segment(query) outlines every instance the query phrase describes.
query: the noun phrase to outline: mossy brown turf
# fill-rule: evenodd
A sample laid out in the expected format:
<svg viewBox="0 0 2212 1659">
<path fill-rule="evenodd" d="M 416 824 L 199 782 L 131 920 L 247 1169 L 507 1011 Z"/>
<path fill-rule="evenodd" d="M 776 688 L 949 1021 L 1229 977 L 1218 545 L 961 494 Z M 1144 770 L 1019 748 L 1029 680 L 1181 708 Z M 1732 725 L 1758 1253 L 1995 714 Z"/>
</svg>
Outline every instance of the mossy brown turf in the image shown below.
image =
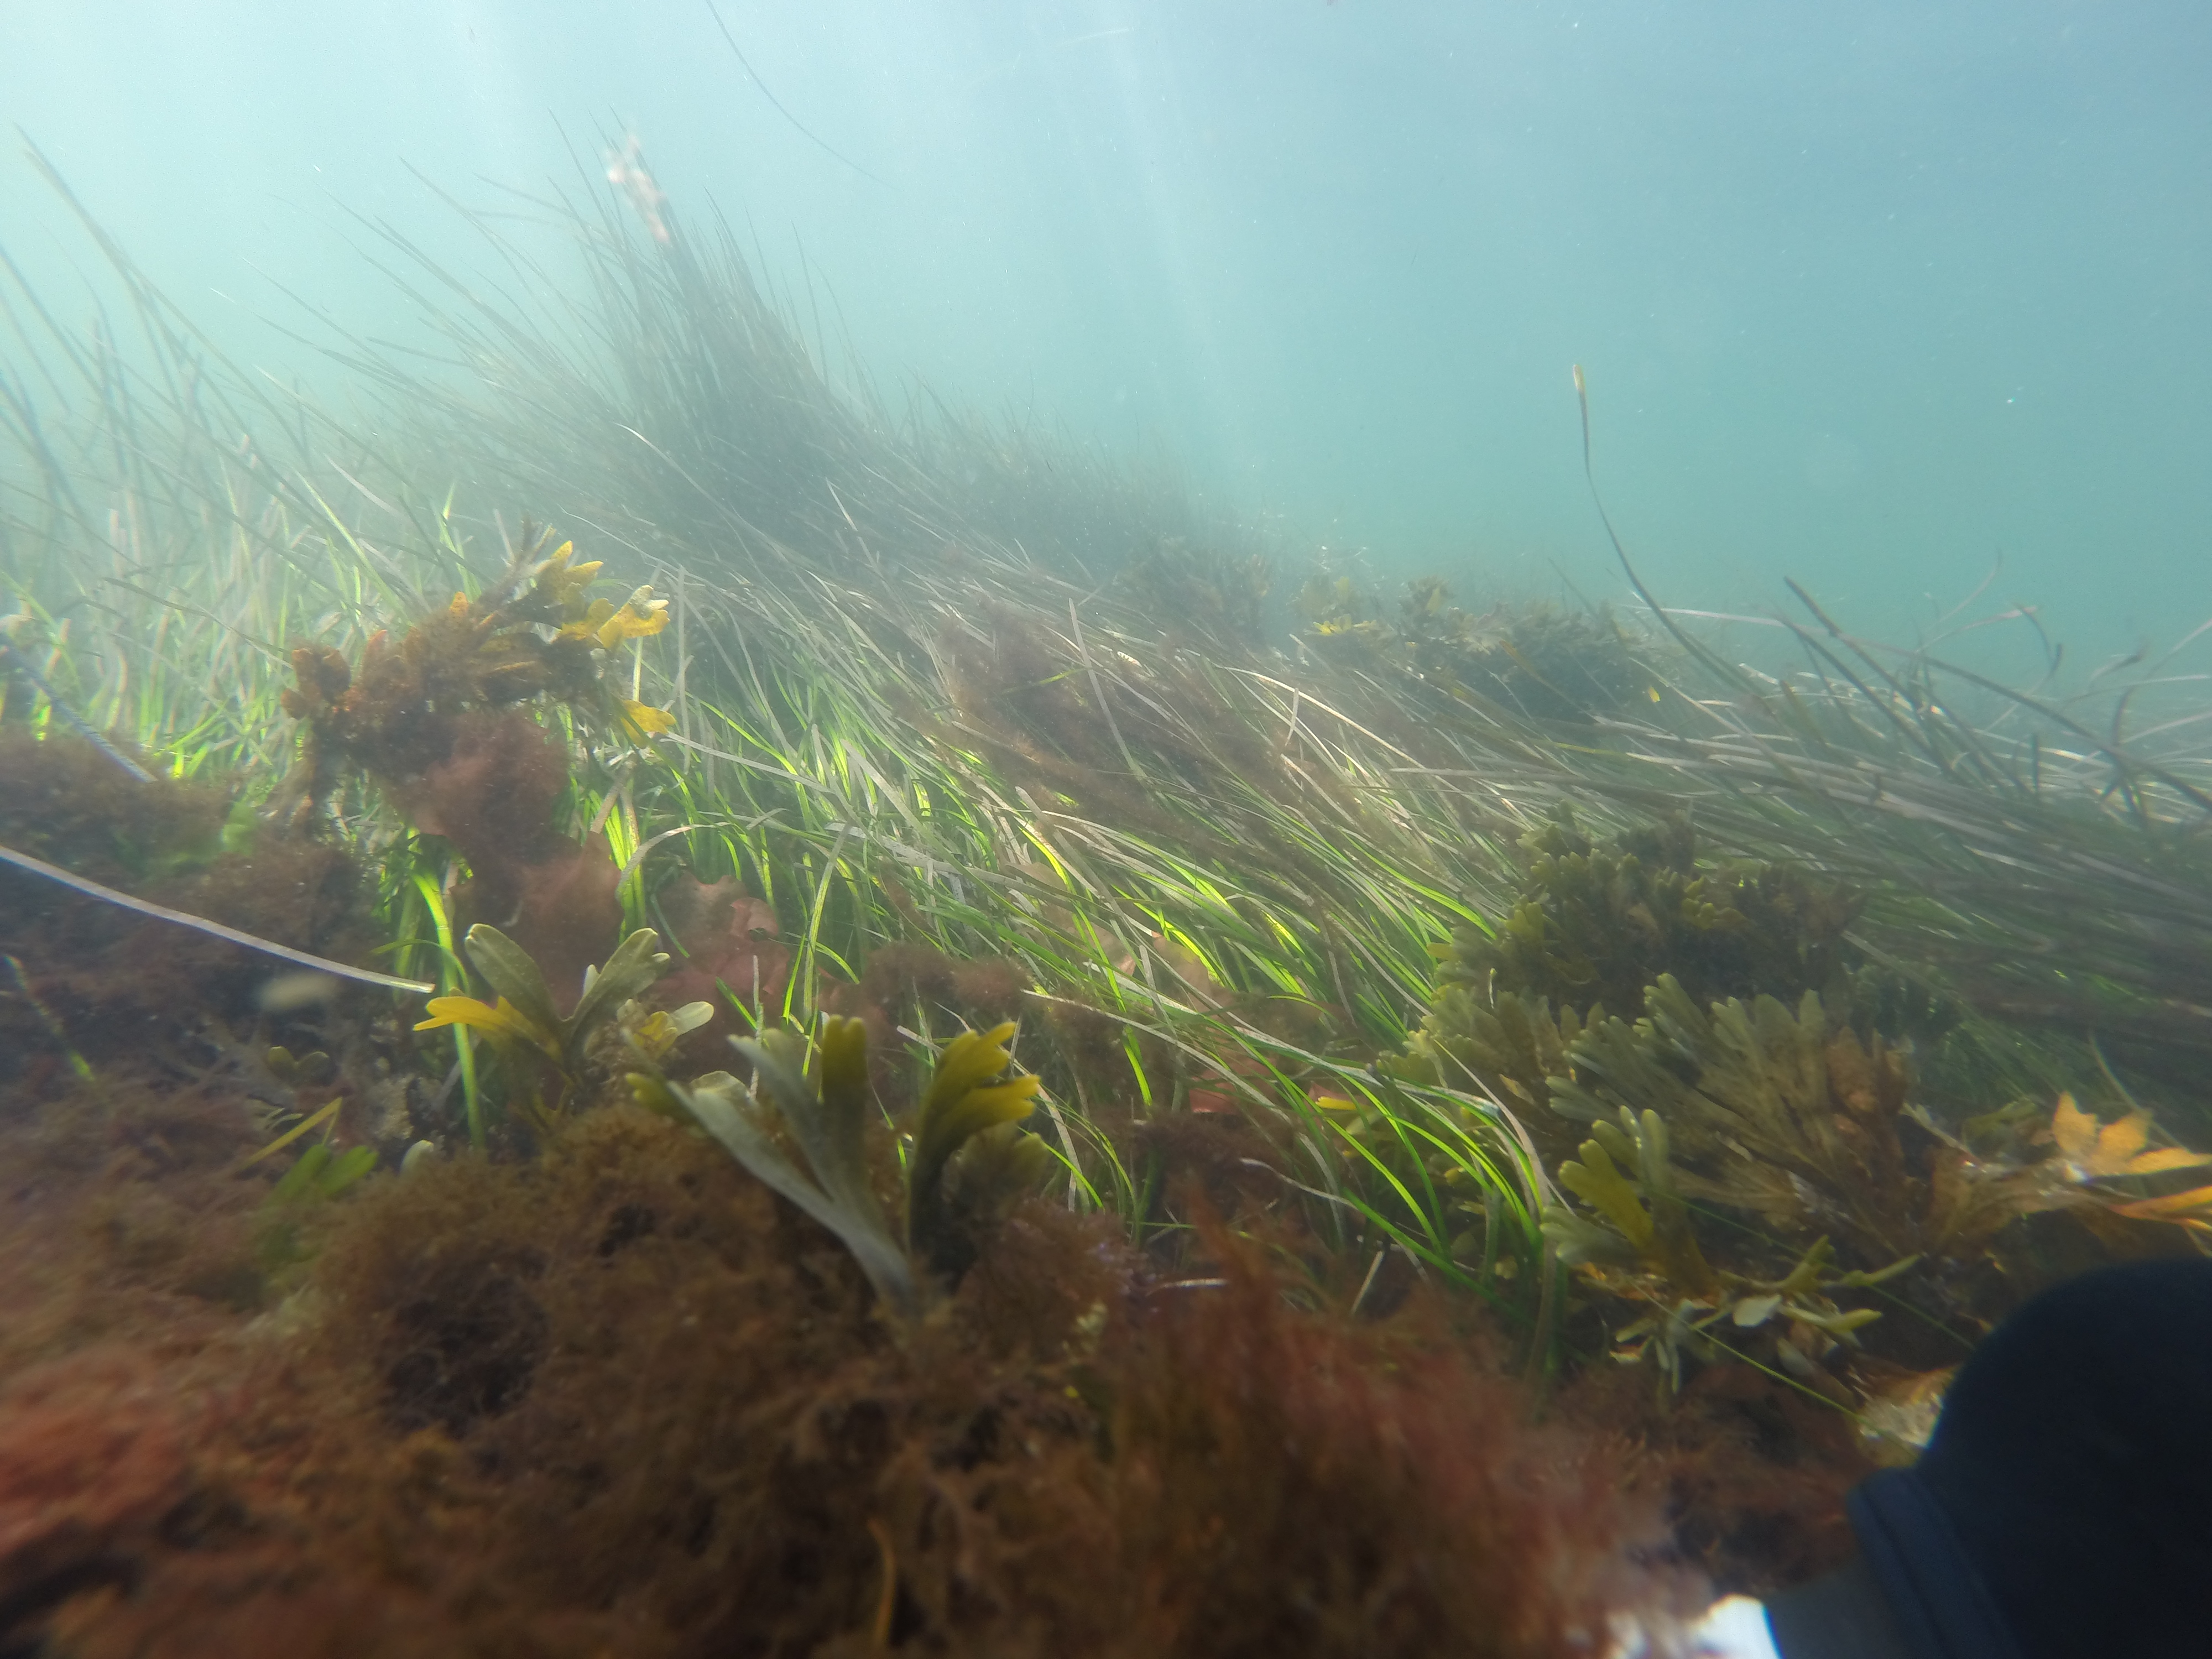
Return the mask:
<svg viewBox="0 0 2212 1659">
<path fill-rule="evenodd" d="M 356 1122 L 371 1023 L 336 1024 L 328 1082 L 290 1097 L 236 1058 L 255 1042 L 252 968 L 158 975 L 166 1030 L 198 1031 L 198 1048 L 102 1038 L 132 1008 L 158 947 L 135 945 L 127 975 L 106 955 L 141 923 L 9 888 L 11 941 L 50 1015 L 92 1063 L 89 1086 L 57 1060 L 57 1038 L 20 1000 L 8 1010 L 35 1055 L 0 1082 L 0 1249 L 13 1265 L 0 1304 L 0 1650 L 81 1655 L 442 1654 L 1511 1655 L 1587 1654 L 1607 1608 L 1681 1601 L 1704 1581 L 1759 1590 L 1820 1570 L 1844 1547 L 1839 1495 L 1869 1465 L 1850 1419 L 1737 1367 L 1699 1371 L 1671 1404 L 1640 1374 L 1593 1368 L 1554 1395 L 1543 1424 L 1515 1381 L 1527 1334 L 1301 1231 L 1264 1114 L 1182 1113 L 1137 1123 L 1108 1085 L 1119 1059 L 1073 1005 L 1053 1004 L 1060 1065 L 1094 1060 L 1101 1111 L 1157 1190 L 1141 1251 L 1112 1220 L 1034 1200 L 984 1238 L 953 1297 L 904 1330 L 884 1320 L 850 1256 L 700 1135 L 633 1107 L 600 1104 L 562 1119 L 526 1162 L 465 1155 L 374 1177 L 344 1199 L 279 1207 L 267 1114 L 341 1093 Z M 39 793 L 17 830 L 99 878 L 200 883 L 336 849 L 272 835 L 225 853 L 222 792 L 134 783 L 67 744 L 25 744 L 0 759 Z M 917 1007 L 976 1024 L 1033 1006 L 1013 969 L 888 949 L 830 1000 L 882 1039 Z M 337 926 L 262 896 L 264 927 Z M 873 1085 L 896 1110 L 915 1081 L 884 1064 Z"/>
<path fill-rule="evenodd" d="M 242 1109 L 143 1089 L 117 1111 L 72 1097 L 8 1118 L 9 1158 L 35 1178 L 0 1214 L 11 1249 L 46 1237 L 43 1272 L 13 1294 L 45 1310 L 0 1370 L 0 1637 L 27 1652 L 46 1638 L 74 1654 L 818 1653 L 1135 1654 L 1571 1654 L 1601 1608 L 1641 1589 L 1623 1547 L 1657 1538 L 1621 1485 L 1627 1450 L 1612 1435 L 1528 1427 L 1526 1401 L 1429 1306 L 1376 1325 L 1292 1304 L 1266 1255 L 1215 1228 L 1194 1270 L 1164 1280 L 1103 1221 L 1035 1202 L 999 1232 L 950 1305 L 902 1339 L 878 1316 L 850 1258 L 696 1135 L 629 1108 L 587 1115 L 529 1164 L 465 1158 L 380 1181 L 322 1219 L 313 1267 L 252 1316 L 251 1219 L 265 1183 L 234 1172 L 253 1133 Z M 158 1123 L 198 1134 L 160 1162 L 142 1149 Z M 195 1239 L 189 1265 L 143 1245 L 150 1237 Z"/>
<path fill-rule="evenodd" d="M 131 778 L 92 746 L 68 738 L 40 742 L 21 729 L 0 728 L 0 842 L 101 884 L 299 950 L 345 960 L 364 956 L 376 941 L 368 927 L 363 877 L 349 849 L 241 828 L 228 790 L 218 783 Z M 0 1078 L 24 1070 L 46 1073 L 61 1062 L 63 1042 L 92 1060 L 167 1050 L 202 1021 L 249 1018 L 258 990 L 281 969 L 268 957 L 175 925 L 122 910 L 28 872 L 0 866 L 0 948 L 18 962 L 32 994 L 1 963 Z"/>
</svg>

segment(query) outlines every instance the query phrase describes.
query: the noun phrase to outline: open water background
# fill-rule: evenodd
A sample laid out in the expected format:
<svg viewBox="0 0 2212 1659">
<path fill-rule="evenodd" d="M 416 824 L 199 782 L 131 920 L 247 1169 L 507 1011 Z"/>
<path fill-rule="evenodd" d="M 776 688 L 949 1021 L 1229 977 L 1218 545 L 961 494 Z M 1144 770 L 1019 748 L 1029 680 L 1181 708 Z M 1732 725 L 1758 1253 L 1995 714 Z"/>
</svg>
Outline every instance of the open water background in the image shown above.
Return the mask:
<svg viewBox="0 0 2212 1659">
<path fill-rule="evenodd" d="M 838 373 L 1051 422 L 1125 453 L 1170 458 L 1209 501 L 1271 521 L 1291 548 L 1363 549 L 1380 576 L 1441 569 L 1467 598 L 1580 592 L 1632 605 L 1584 494 L 1571 364 L 1589 373 L 1601 484 L 1646 576 L 1671 605 L 1733 612 L 1774 610 L 1794 574 L 1861 629 L 1909 639 L 2000 572 L 1960 620 L 2029 603 L 2082 659 L 2180 636 L 2212 612 L 2212 9 L 2197 0 L 1870 0 L 1824 8 L 1741 0 L 1383 4 L 1373 0 L 721 0 L 750 76 L 701 0 L 0 0 L 0 116 L 40 143 L 148 272 L 249 362 L 329 381 L 330 371 L 269 323 L 312 327 L 300 301 L 368 336 L 409 337 L 409 310 L 365 258 L 356 214 L 389 221 L 460 268 L 482 258 L 423 182 L 496 206 L 500 185 L 594 187 L 605 143 L 632 132 L 681 214 L 728 213 L 823 337 Z M 85 245 L 27 165 L 0 156 L 0 240 L 64 313 L 88 312 Z"/>
</svg>

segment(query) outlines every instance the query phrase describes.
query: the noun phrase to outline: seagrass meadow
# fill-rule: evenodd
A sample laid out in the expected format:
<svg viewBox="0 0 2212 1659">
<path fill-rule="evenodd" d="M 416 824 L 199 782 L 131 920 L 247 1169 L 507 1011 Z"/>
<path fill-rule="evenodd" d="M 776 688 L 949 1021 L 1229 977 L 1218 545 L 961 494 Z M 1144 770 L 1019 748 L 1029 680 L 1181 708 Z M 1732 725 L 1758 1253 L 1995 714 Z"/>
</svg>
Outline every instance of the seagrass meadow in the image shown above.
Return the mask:
<svg viewBox="0 0 2212 1659">
<path fill-rule="evenodd" d="M 119 299 L 90 325 L 17 280 L 0 292 L 0 568 L 9 612 L 0 673 L 0 1654 L 1601 1654 L 1731 1589 L 1766 1590 L 1817 1573 L 1847 1549 L 1843 1491 L 1923 1443 L 1959 1361 L 2024 1296 L 2100 1261 L 2194 1250 L 2212 1226 L 2212 782 L 2203 687 L 2163 660 L 2009 687 L 1935 647 L 1888 648 L 1814 607 L 1774 621 L 1758 662 L 1668 612 L 1479 605 L 1479 570 L 1378 594 L 1346 569 L 1193 508 L 1169 482 L 1054 434 L 833 384 L 820 337 L 761 286 L 726 227 L 666 216 L 659 240 L 592 182 L 465 221 L 502 284 L 441 266 L 396 230 L 362 227 L 437 347 L 405 352 L 321 325 L 342 405 L 228 363 L 86 217 Z"/>
</svg>

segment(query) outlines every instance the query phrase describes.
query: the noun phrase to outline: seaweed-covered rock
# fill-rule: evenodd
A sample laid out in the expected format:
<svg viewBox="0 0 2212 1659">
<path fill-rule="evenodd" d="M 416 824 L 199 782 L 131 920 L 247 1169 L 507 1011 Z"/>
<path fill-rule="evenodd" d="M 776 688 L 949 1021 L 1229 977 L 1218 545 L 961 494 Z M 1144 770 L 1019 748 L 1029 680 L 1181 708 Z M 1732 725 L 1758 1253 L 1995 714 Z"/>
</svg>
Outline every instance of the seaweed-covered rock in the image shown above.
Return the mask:
<svg viewBox="0 0 2212 1659">
<path fill-rule="evenodd" d="M 1385 620 L 1375 601 L 1346 577 L 1314 577 L 1297 595 L 1297 606 L 1309 624 L 1310 641 L 1324 651 L 1389 662 L 1452 696 L 1540 720 L 1585 723 L 1636 707 L 1652 696 L 1658 678 L 1638 659 L 1643 645 L 1606 611 L 1569 611 L 1550 605 L 1498 605 L 1480 615 L 1450 603 L 1449 585 L 1432 574 L 1410 582 L 1396 617 Z"/>
<path fill-rule="evenodd" d="M 132 896 L 294 949 L 346 962 L 363 958 L 375 941 L 366 923 L 370 888 L 353 848 L 268 834 L 230 779 L 133 778 L 92 745 L 65 733 L 46 739 L 13 729 L 0 732 L 0 844 Z M 167 1052 L 178 1041 L 199 1054 L 208 1021 L 234 1028 L 267 1015 L 260 999 L 278 970 L 266 956 L 188 927 L 125 909 L 31 872 L 0 866 L 0 945 L 12 959 L 0 968 L 0 1078 L 59 1063 L 72 1050 L 91 1061 Z"/>
<path fill-rule="evenodd" d="M 1406 1053 L 1378 1062 L 1385 1072 L 1412 1081 L 1490 1093 L 1517 1111 L 1540 1137 L 1556 1139 L 1559 1121 L 1548 1110 L 1551 1077 L 1565 1069 L 1566 1051 L 1581 1036 L 1583 1024 L 1571 1005 L 1553 1016 L 1547 999 L 1507 994 L 1486 1001 L 1471 984 L 1448 978 L 1438 988 L 1418 1030 L 1409 1038 Z"/>
<path fill-rule="evenodd" d="M 1385 1067 L 1415 1080 L 1488 1091 L 1523 1113 L 1538 1138 L 1557 1143 L 1560 1127 L 1548 1121 L 1552 1078 L 1565 1071 L 1565 1054 L 1610 1012 L 1632 1016 L 1644 1006 L 1645 988 L 1665 975 L 1685 985 L 1693 1002 L 1770 994 L 1794 1003 L 1808 991 L 1828 989 L 1854 996 L 1858 957 L 1844 936 L 1859 908 L 1851 891 L 1800 866 L 1749 860 L 1700 861 L 1691 827 L 1679 819 L 1622 836 L 1602 849 L 1566 813 L 1523 840 L 1528 873 L 1520 900 L 1492 933 L 1465 927 L 1441 950 L 1437 990 L 1405 1054 Z"/>
<path fill-rule="evenodd" d="M 1650 1017 L 1632 1026 L 1615 1018 L 1593 1023 L 1569 1051 L 1570 1074 L 1553 1079 L 1553 1108 L 1583 1120 L 1612 1119 L 1622 1106 L 1663 1118 L 1683 1168 L 1680 1183 L 1684 1194 L 1751 1212 L 1795 1248 L 1823 1236 L 1870 1269 L 1909 1255 L 1969 1260 L 2005 1221 L 2039 1204 L 2042 1182 L 2026 1170 L 1980 1164 L 1923 1129 L 1905 1113 L 1912 1078 L 1906 1055 L 1876 1036 L 1869 1042 L 1831 1020 L 1816 993 L 1806 992 L 1795 1011 L 1771 996 L 1698 1006 L 1678 980 L 1663 975 L 1650 992 Z"/>
<path fill-rule="evenodd" d="M 1855 893 L 1801 866 L 1757 860 L 1700 860 L 1694 831 L 1680 818 L 1625 834 L 1601 848 L 1565 813 L 1526 839 L 1528 878 L 1521 899 L 1493 938 L 1468 937 L 1455 945 L 1456 976 L 1475 983 L 1486 973 L 1502 993 L 1540 995 L 1590 1014 L 1595 1004 L 1630 1016 L 1642 1009 L 1644 988 L 1665 973 L 1682 982 L 1698 1002 L 1765 994 L 1794 1002 L 1808 990 L 1820 990 L 1856 960 L 1844 937 L 1859 908 Z"/>
<path fill-rule="evenodd" d="M 370 637 L 356 667 L 330 647 L 300 644 L 290 653 L 295 684 L 283 694 L 284 710 L 300 724 L 298 756 L 274 801 L 272 815 L 297 830 L 323 824 L 325 807 L 353 770 L 366 774 L 416 830 L 444 837 L 470 867 L 471 879 L 456 896 L 456 910 L 480 920 L 495 917 L 544 970 L 562 1012 L 574 1005 L 583 969 L 609 950 L 623 918 L 607 840 L 594 829 L 578 843 L 557 830 L 551 814 L 570 782 L 568 747 L 524 708 L 548 700 L 592 715 L 601 730 L 634 742 L 668 727 L 673 717 L 623 697 L 601 675 L 610 652 L 665 628 L 668 604 L 641 586 L 622 604 L 586 598 L 601 564 L 574 562 L 571 542 L 544 555 L 550 537 L 526 522 L 507 574 L 475 599 L 457 593 L 450 605 L 420 617 L 395 644 L 382 631 Z"/>
</svg>

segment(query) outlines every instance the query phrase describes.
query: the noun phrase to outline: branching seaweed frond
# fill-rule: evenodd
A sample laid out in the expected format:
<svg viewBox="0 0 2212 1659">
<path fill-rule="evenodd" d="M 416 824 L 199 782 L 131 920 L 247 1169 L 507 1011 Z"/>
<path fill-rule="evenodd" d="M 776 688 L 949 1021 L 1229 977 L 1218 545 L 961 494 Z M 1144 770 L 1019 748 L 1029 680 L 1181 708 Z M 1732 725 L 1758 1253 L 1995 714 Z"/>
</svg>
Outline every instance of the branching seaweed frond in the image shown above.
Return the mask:
<svg viewBox="0 0 2212 1659">
<path fill-rule="evenodd" d="M 707 1023 L 713 1011 L 702 1002 L 672 1010 L 647 1011 L 635 1000 L 663 973 L 670 960 L 653 928 L 638 929 L 624 939 L 603 965 L 586 968 L 582 994 L 571 1014 L 562 1018 L 538 963 L 498 928 L 480 922 L 471 928 L 464 942 L 469 958 L 497 995 L 494 1003 L 458 994 L 433 998 L 427 1005 L 428 1018 L 415 1025 L 417 1031 L 454 1026 L 481 1031 L 507 1063 L 511 1079 L 526 1074 L 532 1057 L 550 1065 L 560 1077 L 560 1091 L 550 1109 L 566 1105 L 583 1079 L 592 1037 L 611 1023 L 621 1024 L 631 1045 L 656 1060 L 681 1034 Z M 544 1126 L 544 1103 L 519 1095 L 511 1102 Z"/>
<path fill-rule="evenodd" d="M 919 1112 L 910 1179 L 908 1246 L 924 1260 L 940 1261 L 951 1248 L 945 1176 L 962 1149 L 1004 1148 L 1016 1125 L 1030 1115 L 1042 1082 L 1033 1073 L 1011 1073 L 1013 1062 L 1006 1045 L 1016 1029 L 1010 1021 L 985 1032 L 965 1031 L 945 1045 Z"/>
<path fill-rule="evenodd" d="M 961 1256 L 947 1176 L 964 1172 L 969 1188 L 1033 1189 L 1052 1160 L 1041 1142 L 1017 1129 L 1042 1085 L 1036 1076 L 1009 1073 L 1011 1022 L 985 1032 L 965 1031 L 946 1044 L 918 1113 L 914 1154 L 908 1168 L 908 1237 L 902 1246 L 877 1194 L 865 1146 L 871 1100 L 866 1027 L 861 1021 L 832 1015 L 822 1023 L 810 1070 L 805 1040 L 787 1030 L 731 1042 L 755 1073 L 750 1088 L 727 1073 L 714 1073 L 683 1085 L 652 1073 L 632 1073 L 629 1081 L 640 1101 L 652 1109 L 688 1116 L 763 1182 L 836 1236 L 852 1254 L 885 1306 L 899 1318 L 915 1318 L 924 1309 L 928 1272 L 957 1268 Z M 797 1146 L 798 1160 L 786 1150 L 785 1139 Z"/>
<path fill-rule="evenodd" d="M 571 1015 L 559 1016 L 550 991 L 536 962 L 496 927 L 480 922 L 470 928 L 464 943 L 471 960 L 498 996 L 495 1006 L 464 995 L 434 998 L 426 1006 L 430 1018 L 416 1025 L 418 1031 L 459 1024 L 482 1030 L 496 1043 L 511 1047 L 527 1044 L 568 1072 L 576 1068 L 590 1034 L 659 977 L 671 958 L 658 950 L 658 934 L 651 928 L 639 929 L 625 939 L 603 966 L 586 969 L 583 994 Z"/>
<path fill-rule="evenodd" d="M 630 1084 L 642 1104 L 693 1121 L 758 1179 L 835 1235 L 853 1255 L 886 1308 L 902 1319 L 917 1316 L 923 1304 L 919 1282 L 875 1194 L 862 1140 L 867 1101 L 864 1030 L 858 1022 L 833 1018 L 824 1021 L 818 1077 L 807 1077 L 804 1040 L 788 1032 L 768 1032 L 759 1042 L 732 1041 L 755 1071 L 750 1089 L 728 1073 L 713 1073 L 684 1085 L 645 1072 L 631 1074 Z M 775 1133 L 779 1119 L 801 1155 L 795 1162 Z"/>
<path fill-rule="evenodd" d="M 1544 1212 L 1543 1230 L 1567 1265 L 1602 1259 L 1641 1264 L 1659 1273 L 1686 1296 L 1711 1295 L 1719 1282 L 1699 1249 L 1670 1164 L 1667 1126 L 1657 1112 L 1646 1109 L 1640 1116 L 1623 1106 L 1618 1124 L 1600 1119 L 1580 1150 L 1580 1161 L 1561 1164 L 1559 1182 L 1612 1224 L 1606 1228 L 1561 1205 Z"/>
</svg>

